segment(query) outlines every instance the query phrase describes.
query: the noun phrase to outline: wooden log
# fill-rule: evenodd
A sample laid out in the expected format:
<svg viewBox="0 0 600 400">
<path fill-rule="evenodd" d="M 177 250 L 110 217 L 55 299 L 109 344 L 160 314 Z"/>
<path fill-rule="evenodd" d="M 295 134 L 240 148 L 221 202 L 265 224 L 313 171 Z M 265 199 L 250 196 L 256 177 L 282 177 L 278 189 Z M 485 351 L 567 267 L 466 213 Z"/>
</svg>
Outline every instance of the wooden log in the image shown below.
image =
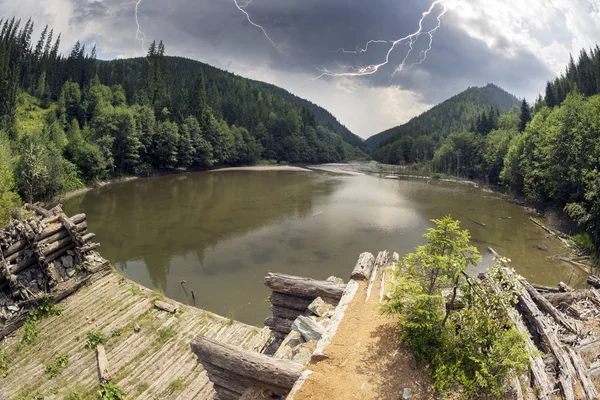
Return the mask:
<svg viewBox="0 0 600 400">
<path fill-rule="evenodd" d="M 351 279 L 358 280 L 368 280 L 374 267 L 375 262 L 375 258 L 372 253 L 365 252 L 360 255 L 358 260 L 353 270 L 351 275 Z"/>
<path fill-rule="evenodd" d="M 216 400 L 238 400 L 241 396 L 241 394 L 237 393 L 226 388 L 215 384 L 214 383 L 213 387 L 216 393 Z"/>
<path fill-rule="evenodd" d="M 271 330 L 287 334 L 292 330 L 293 320 L 281 318 L 273 317 L 269 317 L 264 321 L 264 325 L 272 329 Z"/>
<path fill-rule="evenodd" d="M 600 338 L 584 341 L 576 348 L 578 352 L 586 351 L 597 347 L 600 346 Z"/>
<path fill-rule="evenodd" d="M 525 339 L 526 348 L 530 356 L 530 368 L 532 375 L 532 380 L 535 387 L 537 387 L 537 398 L 541 400 L 550 400 L 552 397 L 553 389 L 545 369 L 546 364 L 542 357 L 538 355 L 538 350 L 534 343 L 528 330 L 521 316 L 513 306 L 508 306 L 511 307 L 507 310 L 509 318 L 516 330 L 522 334 Z M 490 285 L 492 289 L 498 294 L 502 289 L 494 285 Z"/>
<path fill-rule="evenodd" d="M 48 226 L 44 231 L 34 238 L 33 243 L 46 242 L 53 242 L 68 235 L 68 233 L 60 223 L 56 223 Z M 25 240 L 19 240 L 9 247 L 8 249 L 4 251 L 4 255 L 7 261 L 12 262 L 17 258 L 22 250 L 31 244 Z M 86 218 L 85 214 L 78 214 L 72 218 L 76 223 L 76 228 L 78 232 L 83 232 L 87 227 Z"/>
<path fill-rule="evenodd" d="M 103 345 L 99 344 L 96 348 L 97 358 L 97 367 L 100 383 L 108 383 L 113 379 L 110 373 L 108 359 L 107 360 L 105 349 Z"/>
<path fill-rule="evenodd" d="M 542 293 L 556 293 L 560 292 L 560 289 L 558 288 L 547 286 L 536 284 L 532 283 L 531 285 L 537 290 Z"/>
<path fill-rule="evenodd" d="M 568 348 L 568 352 L 571 358 L 571 360 L 575 368 L 585 393 L 586 399 L 593 400 L 598 399 L 598 393 L 587 372 L 587 368 L 584 362 L 580 356 L 576 351 L 571 348 Z"/>
<path fill-rule="evenodd" d="M 327 358 L 325 351 L 326 346 L 329 345 L 337 330 L 343 318 L 345 312 L 347 308 L 352 301 L 359 287 L 359 283 L 355 280 L 350 280 L 345 289 L 342 298 L 337 306 L 324 334 L 318 342 L 315 351 L 313 352 L 312 359 L 317 361 Z"/>
<path fill-rule="evenodd" d="M 271 385 L 287 389 L 291 389 L 294 384 L 299 377 L 304 366 L 298 363 L 287 360 L 274 359 L 264 355 L 247 351 L 235 346 L 221 342 L 199 335 L 192 341 L 191 346 L 192 351 L 197 355 L 200 362 L 206 362 L 213 365 L 265 384 Z"/>
<path fill-rule="evenodd" d="M 25 208 L 38 214 L 46 218 L 52 217 L 53 215 L 50 211 L 45 209 L 41 207 L 37 204 L 31 204 L 27 203 L 23 205 Z"/>
<path fill-rule="evenodd" d="M 547 299 L 553 306 L 557 306 L 561 303 L 572 304 L 572 303 L 590 298 L 593 296 L 592 292 L 589 290 L 576 290 L 571 292 L 555 293 L 544 293 L 543 297 Z"/>
<path fill-rule="evenodd" d="M 314 299 L 310 298 L 306 298 L 285 294 L 277 292 L 273 292 L 270 296 L 269 299 L 272 305 L 278 307 L 291 309 L 300 311 L 304 312 Z"/>
<path fill-rule="evenodd" d="M 369 280 L 365 302 L 366 303 L 370 298 L 372 289 L 379 270 L 382 269 L 390 262 L 391 258 L 390 254 L 386 251 L 382 251 L 378 253 L 376 258 L 374 267 Z"/>
<path fill-rule="evenodd" d="M 268 273 L 264 280 L 265 285 L 273 291 L 307 298 L 326 297 L 336 299 L 341 298 L 345 285 L 341 284 L 337 284 L 332 282 L 276 273 Z"/>
<path fill-rule="evenodd" d="M 261 388 L 250 388 L 245 391 L 239 399 L 240 400 L 261 400 L 273 398 L 273 395 L 267 389 Z"/>
<path fill-rule="evenodd" d="M 294 320 L 300 315 L 304 315 L 304 312 L 297 310 L 272 305 L 271 307 L 270 307 L 273 314 L 273 317 Z"/>
<path fill-rule="evenodd" d="M 587 279 L 587 283 L 597 289 L 599 289 L 600 287 L 600 278 L 594 275 L 590 275 Z"/>
<path fill-rule="evenodd" d="M 561 301 L 560 305 L 565 312 L 575 318 L 583 321 L 587 321 L 589 319 L 587 318 L 582 316 L 580 312 L 570 305 L 566 303 L 562 302 Z"/>
<path fill-rule="evenodd" d="M 549 328 L 544 320 L 544 316 L 534 301 L 529 291 L 524 287 L 519 296 L 519 305 L 525 317 L 530 323 L 533 328 L 542 338 L 544 342 L 556 359 L 559 370 L 559 382 L 564 395 L 569 400 L 574 399 L 572 379 L 575 379 L 575 371 L 573 366 L 567 353 L 564 349 L 555 333 Z"/>
<path fill-rule="evenodd" d="M 548 300 L 533 288 L 524 278 L 520 278 L 519 281 L 525 289 L 543 311 L 549 314 L 553 317 L 555 321 L 564 327 L 568 330 L 573 333 L 578 334 L 578 330 L 576 325 L 570 321 L 551 304 L 549 300 Z"/>
<path fill-rule="evenodd" d="M 158 309 L 174 314 L 178 312 L 178 307 L 166 302 L 157 300 L 154 302 L 154 306 Z"/>
<path fill-rule="evenodd" d="M 245 392 L 248 388 L 257 387 L 257 382 L 255 379 L 243 376 L 231 371 L 214 365 L 204 361 L 202 365 L 207 372 L 210 380 L 215 384 L 226 388 L 241 394 Z M 269 383 L 260 383 L 260 386 L 269 389 L 273 394 L 284 396 L 288 393 L 290 389 L 268 384 Z"/>
</svg>

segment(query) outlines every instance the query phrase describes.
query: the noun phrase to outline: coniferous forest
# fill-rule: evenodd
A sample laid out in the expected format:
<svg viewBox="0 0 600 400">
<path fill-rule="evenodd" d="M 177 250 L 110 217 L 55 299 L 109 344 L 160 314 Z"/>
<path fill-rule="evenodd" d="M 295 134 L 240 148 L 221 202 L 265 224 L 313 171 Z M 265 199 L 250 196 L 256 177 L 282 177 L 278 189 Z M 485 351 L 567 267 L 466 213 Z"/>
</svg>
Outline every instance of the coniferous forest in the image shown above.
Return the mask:
<svg viewBox="0 0 600 400">
<path fill-rule="evenodd" d="M 39 38 L 32 38 L 34 21 L 24 22 L 13 18 L 0 21 L 0 191 L 3 213 L 0 222 L 5 221 L 14 203 L 43 200 L 93 182 L 114 177 L 164 170 L 204 169 L 221 165 L 250 165 L 258 162 L 303 163 L 334 162 L 365 157 L 363 141 L 343 126 L 328 112 L 275 86 L 243 78 L 192 60 L 167 56 L 164 43 L 152 43 L 145 58 L 105 61 L 97 60 L 95 48 L 89 49 L 77 42 L 68 54 L 59 54 L 61 36 L 48 27 L 44 28 Z"/>
</svg>

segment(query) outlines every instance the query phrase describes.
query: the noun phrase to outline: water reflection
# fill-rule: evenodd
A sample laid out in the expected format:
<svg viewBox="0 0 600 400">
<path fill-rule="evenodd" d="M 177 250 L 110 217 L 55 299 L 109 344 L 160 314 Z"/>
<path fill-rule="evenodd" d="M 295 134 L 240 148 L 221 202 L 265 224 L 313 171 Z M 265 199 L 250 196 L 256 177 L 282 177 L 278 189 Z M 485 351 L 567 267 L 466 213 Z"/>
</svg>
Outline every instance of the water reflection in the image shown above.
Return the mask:
<svg viewBox="0 0 600 400">
<path fill-rule="evenodd" d="M 483 254 L 489 245 L 513 259 L 515 267 L 528 278 L 540 283 L 555 284 L 560 280 L 570 280 L 573 286 L 584 277 L 570 266 L 547 258 L 561 250 L 527 219 L 527 214 L 520 208 L 466 186 L 378 179 L 370 176 L 338 176 L 325 173 L 228 171 L 221 173 L 194 173 L 133 181 L 105 187 L 68 202 L 64 207 L 69 213 L 87 212 L 90 229 L 102 244 L 101 252 L 130 278 L 147 286 L 161 289 L 169 296 L 183 302 L 190 301 L 179 281 L 186 280 L 186 289 L 194 291 L 197 305 L 224 315 L 232 315 L 246 322 L 260 324 L 268 313 L 267 292 L 261 282 L 268 270 L 324 278 L 333 274 L 347 278 L 360 252 L 389 249 L 405 254 L 423 242 L 422 234 L 432 225 L 429 220 L 451 214 L 472 232 L 473 241 Z M 546 252 L 535 249 L 535 244 L 550 250 Z M 487 255 L 484 261 L 489 264 L 492 258 Z"/>
</svg>

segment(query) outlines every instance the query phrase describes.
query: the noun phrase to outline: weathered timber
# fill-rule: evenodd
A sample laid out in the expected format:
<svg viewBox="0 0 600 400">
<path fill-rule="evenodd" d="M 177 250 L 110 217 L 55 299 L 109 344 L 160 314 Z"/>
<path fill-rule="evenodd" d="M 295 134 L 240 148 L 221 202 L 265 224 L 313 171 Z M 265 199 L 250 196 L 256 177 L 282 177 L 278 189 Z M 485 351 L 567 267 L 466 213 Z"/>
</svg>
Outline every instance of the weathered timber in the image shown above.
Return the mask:
<svg viewBox="0 0 600 400">
<path fill-rule="evenodd" d="M 52 217 L 53 216 L 52 212 L 41 207 L 37 204 L 33 204 L 28 203 L 24 204 L 25 208 L 38 214 L 46 218 Z"/>
<path fill-rule="evenodd" d="M 370 278 L 375 262 L 375 258 L 372 253 L 365 252 L 360 255 L 358 260 L 353 270 L 351 275 L 351 279 L 360 280 L 367 280 Z"/>
<path fill-rule="evenodd" d="M 291 359 L 293 354 L 293 348 L 300 344 L 304 342 L 303 338 L 299 332 L 292 330 L 285 338 L 277 350 L 272 356 L 276 358 L 287 359 Z"/>
<path fill-rule="evenodd" d="M 561 293 L 562 292 L 571 292 L 575 290 L 569 286 L 565 283 L 561 281 L 558 283 L 558 287 Z"/>
<path fill-rule="evenodd" d="M 600 287 L 600 278 L 594 275 L 590 275 L 587 279 L 587 283 L 597 289 L 599 289 Z"/>
<path fill-rule="evenodd" d="M 531 285 L 537 290 L 542 293 L 559 293 L 560 291 L 561 290 L 557 287 L 552 287 L 543 285 L 535 284 L 532 283 Z"/>
<path fill-rule="evenodd" d="M 543 359 L 540 355 L 537 355 L 538 351 L 521 316 L 514 307 L 509 306 L 508 310 L 508 316 L 516 330 L 522 334 L 525 339 L 525 343 L 530 359 L 530 368 L 532 375 L 533 384 L 537 387 L 537 398 L 540 400 L 548 400 L 552 398 L 553 389 L 545 369 L 545 363 Z M 490 287 L 497 293 L 503 290 L 493 283 Z"/>
<path fill-rule="evenodd" d="M 326 297 L 336 299 L 341 298 L 345 285 L 341 284 L 337 284 L 332 282 L 276 273 L 268 273 L 263 283 L 273 291 L 307 298 Z"/>
<path fill-rule="evenodd" d="M 100 383 L 108 383 L 113 379 L 110 373 L 108 360 L 107 358 L 105 349 L 103 345 L 99 344 L 96 349 L 97 359 L 97 366 L 99 379 Z"/>
<path fill-rule="evenodd" d="M 322 337 L 318 342 L 315 350 L 312 356 L 313 360 L 321 360 L 327 358 L 325 351 L 326 346 L 330 343 L 336 332 L 343 318 L 345 312 L 358 290 L 359 284 L 356 280 L 350 280 L 339 303 L 336 308 L 328 326 Z"/>
<path fill-rule="evenodd" d="M 53 242 L 64 237 L 68 236 L 68 233 L 64 227 L 59 223 L 48 226 L 46 230 L 42 231 L 39 235 L 34 238 L 33 243 L 45 242 Z M 16 242 L 3 252 L 7 261 L 11 262 L 15 260 L 18 256 L 22 254 L 21 250 L 22 250 L 31 244 L 27 241 L 22 239 Z M 79 214 L 73 217 L 73 221 L 77 221 L 76 229 L 81 232 L 88 228 L 85 219 L 85 214 Z"/>
<path fill-rule="evenodd" d="M 237 400 L 240 398 L 241 394 L 230 390 L 224 387 L 214 384 L 213 386 L 217 395 L 216 399 L 219 400 Z"/>
<path fill-rule="evenodd" d="M 157 300 L 154 302 L 154 306 L 158 309 L 174 314 L 178 312 L 178 307 L 169 303 L 162 301 Z"/>
<path fill-rule="evenodd" d="M 386 251 L 382 251 L 378 253 L 376 258 L 373 270 L 370 277 L 366 295 L 365 304 L 369 300 L 374 282 L 377 275 L 377 271 L 382 268 L 389 263 L 391 259 L 391 255 Z"/>
<path fill-rule="evenodd" d="M 259 388 L 250 388 L 245 391 L 239 399 L 240 400 L 260 400 L 272 398 L 271 393 L 269 393 L 267 389 Z"/>
<path fill-rule="evenodd" d="M 569 347 L 568 352 L 584 390 L 587 399 L 594 400 L 598 399 L 598 393 L 588 374 L 586 365 L 580 356 L 576 351 Z"/>
<path fill-rule="evenodd" d="M 314 299 L 310 298 L 306 298 L 285 294 L 277 292 L 273 292 L 270 296 L 269 299 L 272 305 L 284 308 L 301 311 L 301 312 L 305 311 L 310 304 Z"/>
<path fill-rule="evenodd" d="M 587 321 L 589 319 L 583 316 L 582 316 L 580 312 L 576 309 L 567 303 L 561 302 L 560 305 L 563 310 L 568 314 L 575 318 L 583 321 Z"/>
<path fill-rule="evenodd" d="M 287 360 L 276 359 L 260 354 L 247 351 L 235 346 L 220 342 L 200 335 L 192 341 L 191 346 L 192 351 L 197 355 L 200 362 L 206 362 L 213 365 L 235 373 L 244 377 L 252 379 L 260 383 L 290 389 L 299 377 L 303 368 L 301 364 Z"/>
<path fill-rule="evenodd" d="M 241 394 L 245 392 L 248 388 L 257 387 L 257 381 L 251 377 L 246 377 L 238 374 L 233 371 L 225 369 L 206 362 L 201 365 L 207 372 L 211 381 L 215 384 L 226 388 Z M 262 381 L 261 386 L 268 389 L 275 394 L 284 396 L 289 392 L 290 388 L 281 387 L 263 382 Z"/>
<path fill-rule="evenodd" d="M 286 334 L 290 332 L 293 324 L 293 320 L 283 318 L 273 317 L 269 317 L 264 321 L 264 325 L 272 329 L 272 330 Z"/>
<path fill-rule="evenodd" d="M 584 341 L 577 347 L 577 351 L 582 352 L 582 351 L 586 351 L 597 347 L 600 346 L 600 338 Z"/>
<path fill-rule="evenodd" d="M 523 286 L 528 293 L 532 297 L 542 310 L 549 314 L 553 317 L 555 321 L 564 327 L 568 330 L 573 333 L 578 334 L 578 330 L 576 325 L 570 321 L 561 313 L 543 296 L 531 285 L 525 279 L 521 278 L 519 281 Z"/>
<path fill-rule="evenodd" d="M 300 315 L 305 314 L 302 311 L 273 305 L 270 307 L 271 309 L 274 317 L 287 319 L 294 320 Z"/>
<path fill-rule="evenodd" d="M 575 378 L 575 371 L 569 356 L 564 349 L 555 333 L 549 328 L 544 320 L 544 316 L 538 307 L 527 289 L 524 287 L 519 296 L 519 304 L 522 311 L 534 330 L 542 337 L 546 345 L 556 359 L 559 370 L 559 381 L 565 398 L 574 400 L 573 387 L 572 383 Z"/>
<path fill-rule="evenodd" d="M 572 304 L 572 303 L 590 298 L 593 296 L 592 292 L 589 290 L 576 290 L 571 292 L 555 293 L 544 293 L 543 295 L 553 306 L 557 306 L 561 303 Z"/>
</svg>

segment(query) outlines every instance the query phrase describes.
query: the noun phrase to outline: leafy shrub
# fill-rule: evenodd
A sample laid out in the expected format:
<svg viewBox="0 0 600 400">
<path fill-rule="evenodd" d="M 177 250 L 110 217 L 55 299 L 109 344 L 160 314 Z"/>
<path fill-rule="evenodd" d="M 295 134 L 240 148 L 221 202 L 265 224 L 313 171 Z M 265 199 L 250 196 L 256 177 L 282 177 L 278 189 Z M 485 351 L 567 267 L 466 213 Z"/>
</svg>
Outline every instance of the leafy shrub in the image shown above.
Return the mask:
<svg viewBox="0 0 600 400">
<path fill-rule="evenodd" d="M 67 353 L 58 353 L 52 363 L 45 366 L 44 371 L 50 378 L 52 378 L 59 374 L 67 367 L 68 363 L 68 357 Z"/>
<path fill-rule="evenodd" d="M 589 255 L 595 255 L 596 251 L 592 238 L 588 233 L 581 233 L 576 235 L 572 238 L 576 245 L 584 251 Z"/>
<path fill-rule="evenodd" d="M 106 339 L 100 331 L 92 331 L 87 333 L 87 340 L 86 345 L 85 347 L 89 349 L 96 349 L 98 345 L 106 343 Z"/>
<path fill-rule="evenodd" d="M 9 365 L 8 367 L 9 357 L 7 351 L 3 349 L 1 350 L 0 351 L 0 375 L 1 377 L 5 377 L 8 375 L 9 371 Z"/>
<path fill-rule="evenodd" d="M 384 311 L 398 316 L 401 332 L 406 343 L 412 347 L 418 360 L 431 366 L 432 376 L 435 387 L 439 392 L 459 391 L 463 398 L 504 398 L 509 377 L 523 372 L 528 368 L 529 358 L 523 337 L 511 324 L 507 311 L 516 301 L 516 282 L 507 282 L 498 269 L 493 270 L 488 281 L 480 282 L 468 277 L 465 272 L 468 267 L 474 265 L 480 258 L 476 249 L 469 244 L 469 232 L 460 230 L 458 222 L 446 217 L 440 220 L 433 220 L 437 226 L 424 235 L 430 242 L 404 258 L 396 272 L 396 281 Z M 463 293 L 465 307 L 452 311 L 459 293 Z M 442 289 L 448 290 L 450 294 L 443 297 Z M 503 287 L 502 291 L 495 291 L 496 287 Z"/>
<path fill-rule="evenodd" d="M 29 312 L 29 314 L 23 326 L 24 330 L 21 342 L 23 344 L 29 344 L 34 342 L 40 332 L 38 325 L 38 321 L 48 316 L 55 315 L 59 315 L 63 310 L 50 299 L 43 299 L 38 309 Z"/>
<path fill-rule="evenodd" d="M 101 384 L 100 387 L 99 396 L 101 400 L 121 400 L 125 399 L 125 394 L 123 390 L 116 384 L 109 383 L 107 384 Z"/>
</svg>

